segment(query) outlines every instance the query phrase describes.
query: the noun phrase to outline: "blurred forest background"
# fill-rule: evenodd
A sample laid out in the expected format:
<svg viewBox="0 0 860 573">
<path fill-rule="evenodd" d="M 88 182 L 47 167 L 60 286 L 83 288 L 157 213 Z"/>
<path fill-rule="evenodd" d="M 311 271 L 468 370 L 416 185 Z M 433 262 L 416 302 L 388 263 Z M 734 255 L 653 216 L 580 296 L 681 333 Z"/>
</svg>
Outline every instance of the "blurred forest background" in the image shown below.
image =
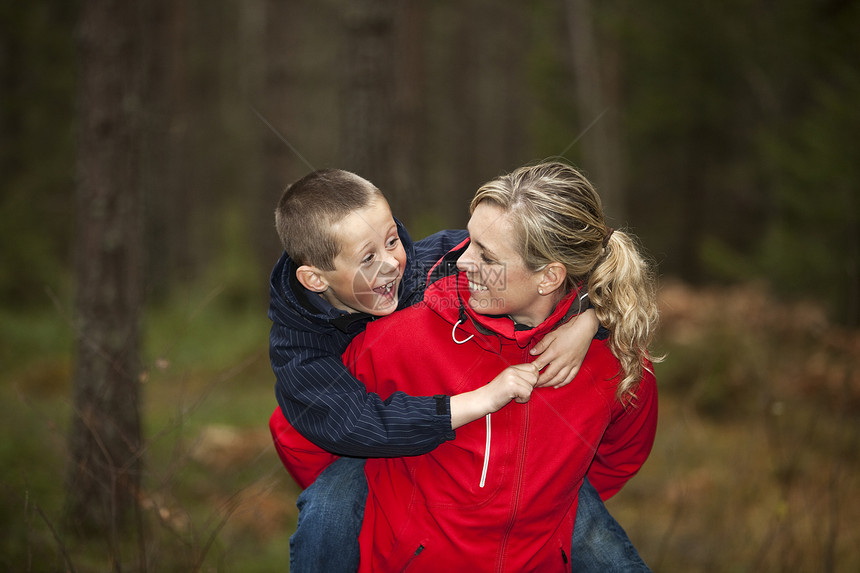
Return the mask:
<svg viewBox="0 0 860 573">
<path fill-rule="evenodd" d="M 0 460 L 0 569 L 20 571 L 267 571 L 287 569 L 297 490 L 275 457 L 265 423 L 275 404 L 267 353 L 268 273 L 280 252 L 271 214 L 284 186 L 313 169 L 330 166 L 352 169 L 380 186 L 414 237 L 466 225 L 468 201 L 479 184 L 525 163 L 560 156 L 585 170 L 605 199 L 612 225 L 633 230 L 660 267 L 663 326 L 656 351 L 669 354 L 657 373 L 661 388 L 661 423 L 652 459 L 609 505 L 654 571 L 860 571 L 860 333 L 860 41 L 860 2 L 849 0 L 728 1 L 724 2 L 551 0 L 515 1 L 153 0 L 139 2 L 41 0 L 0 5 L 0 413 L 4 430 Z M 131 515 L 85 516 L 87 465 L 102 452 L 115 472 L 92 483 L 109 491 L 112 512 L 122 514 L 122 491 L 131 492 Z M 84 415 L 103 393 L 102 416 Z M 109 433 L 119 434 L 119 451 L 107 444 Z"/>
</svg>

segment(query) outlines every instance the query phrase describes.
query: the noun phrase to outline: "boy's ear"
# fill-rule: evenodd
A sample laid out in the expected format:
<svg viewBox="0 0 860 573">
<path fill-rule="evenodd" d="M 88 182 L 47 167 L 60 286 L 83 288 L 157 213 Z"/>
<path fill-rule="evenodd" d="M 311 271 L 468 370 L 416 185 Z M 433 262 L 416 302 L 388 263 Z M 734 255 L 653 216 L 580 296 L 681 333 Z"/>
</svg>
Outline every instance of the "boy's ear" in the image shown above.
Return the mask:
<svg viewBox="0 0 860 573">
<path fill-rule="evenodd" d="M 548 264 L 542 271 L 541 279 L 538 285 L 543 294 L 549 294 L 562 287 L 566 278 L 566 268 L 560 263 L 554 262 Z"/>
<path fill-rule="evenodd" d="M 313 292 L 321 293 L 328 289 L 328 285 L 324 278 L 321 275 L 321 271 L 314 266 L 306 265 L 300 265 L 296 271 L 296 275 L 299 282 L 307 289 Z"/>
</svg>

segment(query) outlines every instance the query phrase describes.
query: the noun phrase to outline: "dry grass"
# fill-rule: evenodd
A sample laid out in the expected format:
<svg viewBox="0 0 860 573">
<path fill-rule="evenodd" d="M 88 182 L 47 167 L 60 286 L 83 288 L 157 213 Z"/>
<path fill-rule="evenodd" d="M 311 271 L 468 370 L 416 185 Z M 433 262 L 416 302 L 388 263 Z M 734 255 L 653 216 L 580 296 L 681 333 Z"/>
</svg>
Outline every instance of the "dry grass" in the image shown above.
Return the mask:
<svg viewBox="0 0 860 573">
<path fill-rule="evenodd" d="M 860 438 L 860 335 L 829 325 L 823 314 L 810 304 L 783 305 L 772 300 L 763 288 L 755 285 L 725 290 L 694 291 L 679 285 L 669 285 L 662 291 L 663 326 L 662 349 L 670 353 L 667 362 L 658 368 L 658 380 L 662 386 L 660 423 L 655 449 L 645 467 L 609 505 L 654 571 L 717 572 L 772 571 L 851 572 L 860 570 L 860 554 L 855 547 L 860 536 Z"/>
</svg>

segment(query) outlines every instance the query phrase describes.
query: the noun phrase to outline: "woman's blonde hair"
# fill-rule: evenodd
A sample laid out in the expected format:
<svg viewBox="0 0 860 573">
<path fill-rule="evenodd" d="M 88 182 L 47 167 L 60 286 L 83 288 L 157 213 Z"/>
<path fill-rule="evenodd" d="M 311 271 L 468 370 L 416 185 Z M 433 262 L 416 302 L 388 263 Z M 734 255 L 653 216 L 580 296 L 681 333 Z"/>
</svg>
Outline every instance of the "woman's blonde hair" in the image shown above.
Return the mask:
<svg viewBox="0 0 860 573">
<path fill-rule="evenodd" d="M 517 245 L 527 268 L 535 272 L 552 262 L 562 263 L 567 272 L 564 293 L 580 285 L 585 285 L 598 319 L 610 332 L 609 346 L 621 365 L 617 397 L 623 400 L 633 396 L 649 358 L 648 347 L 654 336 L 658 319 L 655 276 L 652 267 L 640 252 L 632 235 L 607 227 L 600 198 L 590 183 L 579 171 L 561 162 L 549 162 L 531 166 L 525 166 L 485 184 L 477 192 L 470 205 L 470 212 L 481 202 L 490 201 L 510 215 L 509 220 L 519 234 Z"/>
</svg>

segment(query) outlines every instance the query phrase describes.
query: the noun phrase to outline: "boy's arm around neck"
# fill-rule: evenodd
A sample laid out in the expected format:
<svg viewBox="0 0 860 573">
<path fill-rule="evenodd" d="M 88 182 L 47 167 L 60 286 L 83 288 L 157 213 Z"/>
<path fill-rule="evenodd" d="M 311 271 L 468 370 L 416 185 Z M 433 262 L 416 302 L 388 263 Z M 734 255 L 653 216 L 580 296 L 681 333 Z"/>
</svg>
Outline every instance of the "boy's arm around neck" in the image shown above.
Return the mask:
<svg viewBox="0 0 860 573">
<path fill-rule="evenodd" d="M 467 230 L 442 230 L 414 243 L 413 258 L 408 263 L 411 269 L 402 293 L 400 308 L 404 308 L 420 302 L 423 298 L 423 294 L 427 283 L 427 275 L 432 268 L 445 254 L 468 238 Z"/>
</svg>

